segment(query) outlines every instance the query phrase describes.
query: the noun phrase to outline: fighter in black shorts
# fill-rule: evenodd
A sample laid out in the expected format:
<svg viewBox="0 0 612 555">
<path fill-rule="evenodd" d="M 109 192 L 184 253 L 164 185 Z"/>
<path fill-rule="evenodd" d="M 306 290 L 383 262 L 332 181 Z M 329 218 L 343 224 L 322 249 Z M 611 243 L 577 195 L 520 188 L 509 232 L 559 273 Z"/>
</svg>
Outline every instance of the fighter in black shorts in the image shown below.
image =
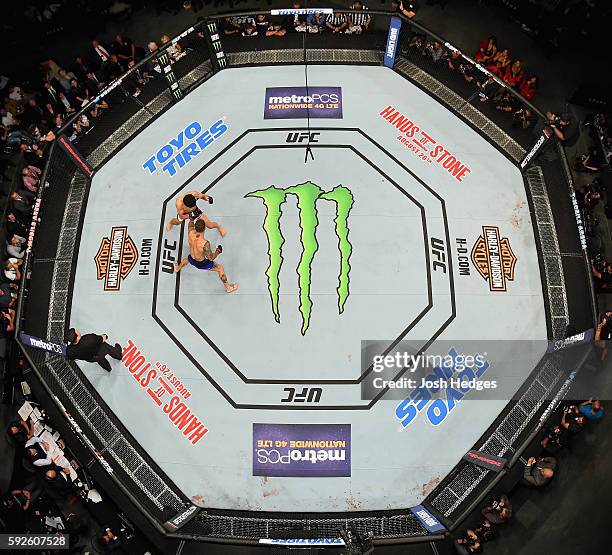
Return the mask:
<svg viewBox="0 0 612 555">
<path fill-rule="evenodd" d="M 226 230 L 217 223 L 208 219 L 197 206 L 197 200 L 203 200 L 208 201 L 211 205 L 213 202 L 213 198 L 203 193 L 196 191 L 192 191 L 177 198 L 175 203 L 177 211 L 177 216 L 169 221 L 166 227 L 167 231 L 171 231 L 172 227 L 180 224 L 187 219 L 194 221 L 199 218 L 204 221 L 206 228 L 211 229 L 217 229 L 222 237 L 226 235 Z"/>
</svg>

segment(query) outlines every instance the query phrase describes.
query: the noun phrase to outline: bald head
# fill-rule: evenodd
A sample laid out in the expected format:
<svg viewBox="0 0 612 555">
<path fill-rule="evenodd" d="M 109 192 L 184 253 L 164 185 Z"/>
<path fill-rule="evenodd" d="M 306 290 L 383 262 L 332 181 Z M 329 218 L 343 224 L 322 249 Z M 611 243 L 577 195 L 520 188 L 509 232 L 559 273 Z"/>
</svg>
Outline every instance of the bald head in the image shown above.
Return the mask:
<svg viewBox="0 0 612 555">
<path fill-rule="evenodd" d="M 554 475 L 554 471 L 550 468 L 544 468 L 539 470 L 542 476 L 548 479 L 551 479 Z"/>
</svg>

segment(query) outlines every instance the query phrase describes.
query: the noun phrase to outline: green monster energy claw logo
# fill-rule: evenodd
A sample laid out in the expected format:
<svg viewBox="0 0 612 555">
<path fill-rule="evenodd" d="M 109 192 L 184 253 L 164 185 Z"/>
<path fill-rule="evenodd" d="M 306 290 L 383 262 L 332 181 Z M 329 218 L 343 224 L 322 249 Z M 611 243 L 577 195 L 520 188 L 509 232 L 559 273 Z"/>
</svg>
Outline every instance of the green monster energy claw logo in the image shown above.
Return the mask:
<svg viewBox="0 0 612 555">
<path fill-rule="evenodd" d="M 282 189 L 273 186 L 247 194 L 246 197 L 262 198 L 266 210 L 266 214 L 263 225 L 268 241 L 269 266 L 266 272 L 273 313 L 276 321 L 280 322 L 279 298 L 280 284 L 279 276 L 283 261 L 282 248 L 285 240 L 282 234 L 280 224 L 283 206 L 289 194 L 297 197 L 301 235 L 302 253 L 297 268 L 302 323 L 301 334 L 305 334 L 309 326 L 312 308 L 312 301 L 310 297 L 311 273 L 312 263 L 319 247 L 316 237 L 318 223 L 317 200 L 321 199 L 334 202 L 336 206 L 335 228 L 340 256 L 340 267 L 337 291 L 338 295 L 338 309 L 340 314 L 344 311 L 344 307 L 349 295 L 349 275 L 351 267 L 349 262 L 353 247 L 349 241 L 348 217 L 354 201 L 351 191 L 342 185 L 337 186 L 329 192 L 325 192 L 317 185 L 309 182 Z"/>
</svg>

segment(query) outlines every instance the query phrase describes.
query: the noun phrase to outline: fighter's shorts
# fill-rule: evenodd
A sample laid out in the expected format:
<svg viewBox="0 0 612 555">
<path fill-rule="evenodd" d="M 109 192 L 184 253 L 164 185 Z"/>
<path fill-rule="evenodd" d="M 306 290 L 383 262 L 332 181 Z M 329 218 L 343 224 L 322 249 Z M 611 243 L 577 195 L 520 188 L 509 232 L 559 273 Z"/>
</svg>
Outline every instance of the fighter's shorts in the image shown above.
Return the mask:
<svg viewBox="0 0 612 555">
<path fill-rule="evenodd" d="M 201 261 L 194 260 L 191 256 L 192 255 L 188 255 L 188 259 L 189 263 L 198 269 L 203 270 L 212 270 L 214 267 L 214 262 L 206 258 Z"/>
<path fill-rule="evenodd" d="M 202 216 L 202 211 L 198 208 L 197 207 L 192 210 L 194 211 L 188 213 L 186 217 L 185 216 L 181 216 L 181 214 L 177 214 L 177 219 L 181 221 L 185 220 L 187 216 L 191 221 L 195 221 L 201 214 Z"/>
<path fill-rule="evenodd" d="M 198 208 L 197 207 L 193 209 L 193 211 L 188 214 L 189 217 L 191 221 L 193 221 L 197 219 L 202 213 L 202 211 Z"/>
</svg>

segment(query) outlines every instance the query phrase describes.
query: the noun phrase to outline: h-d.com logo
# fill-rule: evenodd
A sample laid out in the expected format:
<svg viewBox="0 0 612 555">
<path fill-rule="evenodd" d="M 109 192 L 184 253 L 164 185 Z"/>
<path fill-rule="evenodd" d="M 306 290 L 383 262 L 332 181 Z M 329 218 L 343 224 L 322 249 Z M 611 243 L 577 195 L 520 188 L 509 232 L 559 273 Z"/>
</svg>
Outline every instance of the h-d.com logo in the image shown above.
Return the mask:
<svg viewBox="0 0 612 555">
<path fill-rule="evenodd" d="M 285 241 L 281 231 L 282 206 L 291 194 L 297 198 L 301 236 L 302 252 L 297 268 L 302 325 L 301 334 L 305 334 L 309 326 L 312 308 L 310 293 L 312 264 L 319 246 L 316 236 L 318 221 L 317 203 L 319 199 L 334 202 L 336 206 L 335 229 L 340 257 L 340 267 L 337 290 L 338 296 L 338 310 L 341 315 L 349 295 L 350 258 L 353 248 L 349 240 L 348 217 L 354 201 L 351 191 L 342 185 L 337 186 L 329 192 L 325 192 L 317 185 L 310 181 L 283 189 L 271 186 L 266 189 L 250 192 L 246 196 L 262 199 L 266 209 L 266 214 L 263 225 L 268 241 L 269 266 L 266 272 L 273 313 L 276 321 L 280 322 L 279 300 L 281 267 L 283 262 L 282 247 Z"/>
</svg>

